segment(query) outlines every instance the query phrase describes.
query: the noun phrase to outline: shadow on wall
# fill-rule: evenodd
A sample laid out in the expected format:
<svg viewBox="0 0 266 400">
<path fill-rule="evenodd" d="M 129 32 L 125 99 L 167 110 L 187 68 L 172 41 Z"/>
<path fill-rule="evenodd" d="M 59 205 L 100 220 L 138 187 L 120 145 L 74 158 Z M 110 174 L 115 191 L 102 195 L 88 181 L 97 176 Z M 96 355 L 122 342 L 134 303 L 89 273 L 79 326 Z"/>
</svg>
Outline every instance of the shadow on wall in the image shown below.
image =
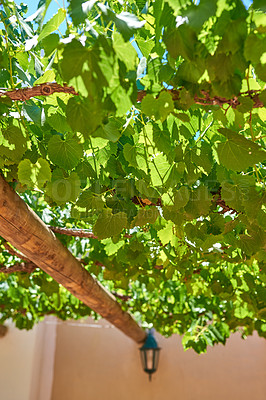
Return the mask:
<svg viewBox="0 0 266 400">
<path fill-rule="evenodd" d="M 7 333 L 8 329 L 8 327 L 4 325 L 0 324 L 0 338 L 4 337 Z"/>
</svg>

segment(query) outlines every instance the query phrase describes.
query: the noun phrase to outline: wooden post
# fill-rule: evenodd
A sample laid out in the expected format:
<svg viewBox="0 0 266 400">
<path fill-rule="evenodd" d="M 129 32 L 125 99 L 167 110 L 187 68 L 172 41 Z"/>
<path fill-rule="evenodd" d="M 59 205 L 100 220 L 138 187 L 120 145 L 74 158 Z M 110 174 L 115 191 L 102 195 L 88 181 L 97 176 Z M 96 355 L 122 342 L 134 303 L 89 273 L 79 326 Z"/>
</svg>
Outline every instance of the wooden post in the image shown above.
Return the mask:
<svg viewBox="0 0 266 400">
<path fill-rule="evenodd" d="M 138 343 L 144 342 L 146 334 L 134 320 L 128 312 L 123 311 L 112 294 L 108 293 L 101 284 L 97 282 L 81 264 L 63 245 L 56 237 L 55 235 L 17 194 L 0 175 L 0 235 L 39 267 L 72 293 L 72 294 L 123 332 Z"/>
</svg>

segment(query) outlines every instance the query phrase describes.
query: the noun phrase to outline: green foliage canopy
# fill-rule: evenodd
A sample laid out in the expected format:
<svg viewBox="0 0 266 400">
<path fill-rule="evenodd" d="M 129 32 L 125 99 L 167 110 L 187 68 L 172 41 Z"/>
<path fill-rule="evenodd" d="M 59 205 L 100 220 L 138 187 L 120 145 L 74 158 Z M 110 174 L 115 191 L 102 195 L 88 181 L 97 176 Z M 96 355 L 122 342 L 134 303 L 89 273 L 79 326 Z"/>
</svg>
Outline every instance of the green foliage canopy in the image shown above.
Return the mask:
<svg viewBox="0 0 266 400">
<path fill-rule="evenodd" d="M 255 0 L 247 11 L 241 0 L 162 0 L 94 1 L 70 0 L 67 9 L 61 8 L 49 21 L 43 22 L 51 0 L 40 0 L 35 14 L 26 18 L 27 7 L 7 0 L 0 0 L 0 167 L 3 176 L 47 224 L 67 228 L 87 229 L 93 237 L 80 239 L 62 235 L 57 236 L 99 281 L 116 294 L 124 309 L 129 310 L 144 327 L 153 325 L 162 335 L 182 334 L 184 349 L 191 348 L 200 353 L 215 343 L 225 343 L 231 332 L 240 330 L 245 337 L 256 330 L 260 336 L 266 336 L 265 198 L 266 56 L 266 21 L 264 1 Z M 93 313 L 42 271 L 8 273 L 6 269 L 21 261 L 7 250 L 2 238 L 0 260 L 3 271 L 0 275 L 0 322 L 11 317 L 19 328 L 30 329 L 42 316 L 52 313 L 63 319 L 86 316 Z M 56 92 L 48 96 L 38 96 L 22 101 L 11 101 L 6 91 L 34 87 L 49 81 L 73 87 L 78 95 Z"/>
</svg>

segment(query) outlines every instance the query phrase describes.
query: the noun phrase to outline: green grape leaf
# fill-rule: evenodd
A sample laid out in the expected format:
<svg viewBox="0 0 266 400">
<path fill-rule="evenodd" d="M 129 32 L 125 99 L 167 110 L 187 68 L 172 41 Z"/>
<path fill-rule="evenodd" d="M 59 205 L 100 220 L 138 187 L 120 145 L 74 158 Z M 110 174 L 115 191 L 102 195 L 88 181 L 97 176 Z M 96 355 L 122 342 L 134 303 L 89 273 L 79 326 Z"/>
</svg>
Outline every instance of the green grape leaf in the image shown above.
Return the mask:
<svg viewBox="0 0 266 400">
<path fill-rule="evenodd" d="M 189 7 L 188 8 L 184 14 L 188 19 L 189 23 L 189 24 L 195 31 L 199 31 L 206 20 L 207 21 L 211 16 L 215 16 L 217 8 L 217 1 L 201 0 L 199 5 L 195 6 L 194 4 Z"/>
<path fill-rule="evenodd" d="M 188 24 L 184 23 L 178 27 L 178 28 L 165 33 L 165 37 L 164 40 L 168 51 L 171 56 L 175 59 L 180 55 L 184 58 L 189 60 L 193 60 L 195 53 L 194 49 L 197 44 L 197 38 L 195 32 Z"/>
<path fill-rule="evenodd" d="M 143 226 L 147 224 L 148 223 L 153 224 L 159 216 L 159 212 L 156 207 L 150 207 L 148 208 L 141 208 L 138 212 L 131 225 L 132 228 L 136 226 Z"/>
<path fill-rule="evenodd" d="M 174 193 L 174 202 L 175 208 L 179 209 L 183 207 L 185 207 L 189 200 L 190 196 L 190 194 L 188 189 L 186 186 L 182 186 L 181 188 Z"/>
<path fill-rule="evenodd" d="M 153 125 L 153 140 L 155 144 L 155 145 L 159 151 L 163 151 L 165 154 L 169 153 L 169 152 L 171 148 L 171 141 L 169 129 L 161 129 L 159 125 L 155 123 Z"/>
<path fill-rule="evenodd" d="M 104 138 L 113 142 L 117 142 L 121 135 L 120 129 L 121 127 L 121 123 L 118 119 L 114 118 L 109 118 L 109 120 L 107 124 L 103 125 L 95 132 L 94 136 L 99 136 Z"/>
<path fill-rule="evenodd" d="M 75 171 L 78 175 L 80 179 L 81 183 L 82 188 L 86 187 L 88 180 L 92 180 L 96 178 L 96 172 L 94 169 L 95 165 L 94 167 L 93 157 L 87 157 L 87 159 L 86 160 L 79 163 L 75 169 Z"/>
<path fill-rule="evenodd" d="M 253 3 L 253 5 L 252 5 L 254 9 L 259 9 L 265 12 L 266 12 L 266 6 L 264 0 L 254 0 Z"/>
<path fill-rule="evenodd" d="M 265 37 L 261 37 L 257 35 L 252 32 L 253 33 L 250 33 L 245 42 L 244 53 L 246 60 L 250 61 L 254 64 L 259 64 L 260 62 L 261 55 L 264 53 L 266 44 L 266 39 Z"/>
<path fill-rule="evenodd" d="M 77 143 L 76 139 L 68 139 L 62 140 L 59 135 L 55 135 L 49 140 L 48 147 L 48 155 L 51 160 L 54 164 L 67 170 L 70 170 L 77 166 L 83 154 L 82 144 Z"/>
<path fill-rule="evenodd" d="M 93 228 L 93 231 L 97 237 L 101 240 L 101 239 L 105 239 L 120 234 L 123 229 L 126 228 L 127 224 L 127 215 L 123 212 L 119 212 L 113 215 L 111 209 L 104 209 L 100 215 L 99 216 Z"/>
<path fill-rule="evenodd" d="M 219 162 L 227 168 L 236 171 L 240 171 L 245 170 L 249 167 L 260 162 L 264 161 L 266 158 L 266 152 L 257 144 L 247 139 L 241 135 L 237 134 L 230 130 L 224 128 L 220 128 L 219 131 L 221 133 L 227 138 L 226 142 L 217 144 L 217 151 Z"/>
<path fill-rule="evenodd" d="M 89 209 L 102 210 L 104 207 L 104 202 L 101 196 L 97 195 L 99 196 L 94 195 L 90 190 L 87 190 L 82 193 L 77 202 L 76 205 L 83 208 Z"/>
<path fill-rule="evenodd" d="M 128 41 L 134 34 L 136 30 L 142 28 L 146 21 L 139 21 L 136 15 L 132 14 L 128 12 L 121 12 L 120 14 L 116 14 L 107 6 L 101 3 L 98 3 L 98 7 L 102 10 L 103 14 L 103 18 L 108 22 L 114 22 L 116 26 L 118 31 L 123 35 L 124 40 Z"/>
<path fill-rule="evenodd" d="M 255 71 L 259 79 L 260 79 L 265 82 L 266 80 L 266 63 L 260 63 L 255 66 Z"/>
<path fill-rule="evenodd" d="M 148 185 L 147 184 L 144 180 L 140 179 L 135 182 L 136 187 L 138 191 L 141 195 L 141 197 L 147 197 L 150 201 L 154 201 L 156 203 L 159 197 L 160 196 L 158 191 L 154 188 Z"/>
<path fill-rule="evenodd" d="M 153 40 L 145 40 L 144 38 L 140 37 L 136 39 L 137 44 L 143 56 L 147 59 L 148 59 L 155 44 L 154 44 Z"/>
<path fill-rule="evenodd" d="M 46 122 L 53 128 L 58 132 L 61 133 L 69 132 L 72 130 L 67 122 L 66 117 L 58 112 L 53 112 L 55 113 L 49 113 L 49 114 L 46 118 Z"/>
<path fill-rule="evenodd" d="M 39 42 L 46 37 L 58 29 L 62 22 L 65 20 L 66 16 L 66 10 L 62 8 L 60 8 L 56 14 L 44 25 L 38 37 L 38 42 Z"/>
<path fill-rule="evenodd" d="M 88 100 L 84 101 L 75 98 L 71 98 L 68 102 L 66 110 L 67 121 L 71 128 L 75 132 L 79 132 L 83 134 L 86 139 L 90 134 L 95 131 L 97 127 L 101 125 L 102 120 L 101 111 L 100 105 L 96 101 L 92 102 Z"/>
<path fill-rule="evenodd" d="M 212 198 L 209 193 L 206 187 L 202 186 L 200 186 L 192 192 L 191 196 L 189 201 L 185 207 L 185 210 L 189 218 L 196 218 L 202 216 L 207 215 L 211 206 Z"/>
<path fill-rule="evenodd" d="M 111 98 L 116 107 L 116 116 L 121 116 L 128 112 L 132 106 L 133 102 L 132 99 L 133 91 L 133 87 L 124 87 L 121 85 L 117 85 L 115 89 L 112 91 Z"/>
<path fill-rule="evenodd" d="M 244 113 L 252 110 L 254 102 L 253 104 L 253 101 L 251 99 L 246 97 L 240 96 L 239 98 L 240 104 L 241 105 L 237 106 L 237 111 Z"/>
<path fill-rule="evenodd" d="M 11 125 L 0 133 L 0 157 L 4 159 L 11 159 L 13 163 L 20 160 L 27 149 L 27 135 L 22 132 L 17 126 Z"/>
<path fill-rule="evenodd" d="M 191 161 L 197 169 L 201 170 L 206 174 L 210 173 L 212 166 L 211 148 L 208 144 L 204 142 L 205 143 L 201 143 L 201 146 L 195 147 L 192 149 L 190 154 L 191 158 L 190 159 Z"/>
<path fill-rule="evenodd" d="M 60 39 L 58 34 L 54 33 L 50 34 L 42 39 L 42 46 L 45 52 L 46 57 L 47 57 L 57 48 Z"/>
<path fill-rule="evenodd" d="M 88 69 L 89 57 L 89 53 L 88 49 L 84 48 L 80 42 L 76 40 L 73 40 L 65 46 L 62 59 L 60 63 L 60 68 L 63 79 L 67 82 L 72 78 L 81 75 L 84 69 Z"/>
<path fill-rule="evenodd" d="M 64 171 L 58 168 L 54 170 L 52 174 L 52 178 L 51 182 L 47 184 L 46 191 L 47 195 L 58 204 L 63 204 L 70 201 L 75 202 L 79 194 L 80 190 L 80 181 L 79 177 L 76 172 L 71 172 L 69 176 L 65 175 Z"/>
<path fill-rule="evenodd" d="M 97 1 L 90 1 L 84 2 L 84 0 L 71 0 L 69 1 L 70 5 L 70 15 L 73 22 L 76 26 L 83 22 L 85 20 L 86 16 L 85 10 L 84 8 L 84 4 L 89 3 L 95 4 L 94 3 Z"/>
<path fill-rule="evenodd" d="M 152 95 L 149 94 L 145 96 L 142 102 L 142 110 L 146 115 L 155 117 L 155 120 L 159 120 L 164 121 L 170 113 L 174 111 L 174 105 L 171 94 L 165 91 L 162 91 L 159 96 L 156 100 Z"/>
<path fill-rule="evenodd" d="M 49 164 L 45 159 L 39 158 L 35 164 L 32 164 L 27 158 L 21 161 L 18 166 L 18 178 L 22 185 L 25 185 L 30 188 L 38 187 L 40 188 L 44 186 L 47 182 L 51 180 L 51 170 Z"/>
<path fill-rule="evenodd" d="M 263 103 L 266 108 L 266 90 L 264 90 L 260 93 L 259 98 Z"/>
<path fill-rule="evenodd" d="M 134 70 L 136 65 L 136 61 L 137 53 L 131 43 L 125 42 L 121 34 L 115 33 L 113 35 L 113 46 L 116 53 L 119 59 L 125 63 L 129 71 L 130 70 Z"/>
<path fill-rule="evenodd" d="M 126 143 L 123 148 L 123 153 L 125 158 L 128 162 L 130 166 L 137 167 L 137 161 L 136 156 L 137 158 L 137 148 L 128 143 Z"/>
<path fill-rule="evenodd" d="M 253 190 L 254 192 L 254 184 L 255 182 L 253 177 L 251 176 L 239 174 L 230 174 L 230 181 L 224 176 L 221 180 L 221 185 L 222 189 L 221 192 L 221 196 L 227 205 L 236 210 L 240 211 L 244 211 L 242 202 L 246 202 L 249 198 L 255 200 Z M 256 200 L 254 203 L 254 211 L 257 209 Z"/>
<path fill-rule="evenodd" d="M 52 82 L 55 80 L 55 75 L 54 71 L 48 70 L 49 71 L 45 71 L 44 74 L 39 77 L 34 83 L 34 85 L 38 85 L 43 83 Z"/>
<path fill-rule="evenodd" d="M 266 337 L 266 282 L 265 251 L 266 247 L 265 170 L 266 90 L 266 21 L 264 0 L 254 0 L 247 8 L 241 0 L 176 0 L 132 1 L 68 0 L 66 10 L 61 9 L 50 19 L 44 19 L 52 0 L 38 0 L 37 11 L 29 17 L 25 5 L 5 0 L 1 8 L 0 63 L 0 172 L 2 177 L 47 224 L 93 233 L 97 239 L 81 239 L 62 234 L 57 237 L 70 252 L 87 264 L 86 268 L 105 287 L 114 292 L 124 311 L 129 307 L 132 314 L 146 326 L 151 325 L 161 334 L 168 336 L 176 333 L 183 336 L 184 349 L 192 348 L 199 353 L 218 342 L 224 344 L 230 333 L 241 330 L 246 337 L 256 330 L 261 337 Z M 63 320 L 96 314 L 38 268 L 33 273 L 17 272 L 18 263 L 0 236 L 0 324 L 11 317 L 17 327 L 29 329 L 42 317 L 52 313 Z M 51 93 L 35 96 L 45 86 L 36 86 L 51 81 Z M 21 264 L 21 271 L 32 271 L 28 262 Z"/>
<path fill-rule="evenodd" d="M 175 237 L 173 232 L 174 228 L 174 223 L 170 221 L 169 221 L 164 228 L 159 230 L 157 233 L 158 236 L 163 246 L 167 245 L 168 243 L 173 241 Z"/>
<path fill-rule="evenodd" d="M 156 187 L 157 186 L 163 186 L 166 182 L 168 178 L 171 171 L 171 166 L 166 158 L 166 156 L 162 154 L 157 154 L 149 163 L 150 173 L 151 177 L 152 185 Z"/>
</svg>

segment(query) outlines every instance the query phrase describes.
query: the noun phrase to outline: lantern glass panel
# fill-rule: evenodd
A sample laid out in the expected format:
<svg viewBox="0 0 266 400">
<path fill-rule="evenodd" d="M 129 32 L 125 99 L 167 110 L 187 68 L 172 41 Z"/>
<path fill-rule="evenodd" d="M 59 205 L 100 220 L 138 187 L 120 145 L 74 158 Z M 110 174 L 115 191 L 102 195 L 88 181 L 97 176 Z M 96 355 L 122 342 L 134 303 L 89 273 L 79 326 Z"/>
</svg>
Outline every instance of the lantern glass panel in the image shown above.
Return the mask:
<svg viewBox="0 0 266 400">
<path fill-rule="evenodd" d="M 154 355 L 153 366 L 154 370 L 157 370 L 159 358 L 160 349 L 158 348 L 159 349 L 154 349 Z"/>
<path fill-rule="evenodd" d="M 141 352 L 141 359 L 143 367 L 143 369 L 147 372 L 151 372 L 151 373 L 156 371 L 158 366 L 159 354 L 160 349 L 159 348 L 157 349 L 142 349 Z"/>
<path fill-rule="evenodd" d="M 148 349 L 145 351 L 146 355 L 146 369 L 150 371 L 154 369 L 154 349 Z"/>
<path fill-rule="evenodd" d="M 146 365 L 146 352 L 143 350 L 140 351 L 141 356 L 141 360 L 143 368 L 145 371 Z"/>
</svg>

